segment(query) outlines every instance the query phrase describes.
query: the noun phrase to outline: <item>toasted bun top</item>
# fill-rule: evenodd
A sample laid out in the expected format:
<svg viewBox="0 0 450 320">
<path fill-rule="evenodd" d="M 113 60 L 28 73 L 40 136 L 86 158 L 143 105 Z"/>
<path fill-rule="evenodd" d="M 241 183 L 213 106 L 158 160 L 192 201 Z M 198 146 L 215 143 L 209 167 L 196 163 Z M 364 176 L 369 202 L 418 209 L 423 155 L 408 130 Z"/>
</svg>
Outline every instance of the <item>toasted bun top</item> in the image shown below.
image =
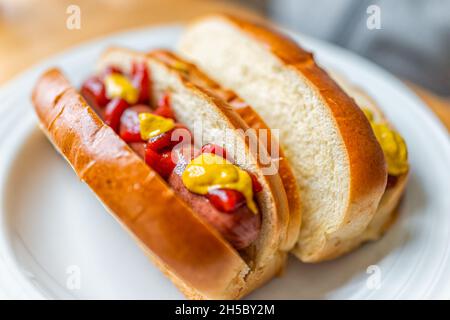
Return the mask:
<svg viewBox="0 0 450 320">
<path fill-rule="evenodd" d="M 150 167 L 145 164 L 95 113 L 58 70 L 54 69 L 45 73 L 38 82 L 33 93 L 33 102 L 43 129 L 55 146 L 69 162 L 81 180 L 85 181 L 112 213 L 132 234 L 142 245 L 160 267 L 173 278 L 196 295 L 203 298 L 236 298 L 242 289 L 244 277 L 249 268 L 236 251 L 211 227 L 197 216 Z"/>
</svg>

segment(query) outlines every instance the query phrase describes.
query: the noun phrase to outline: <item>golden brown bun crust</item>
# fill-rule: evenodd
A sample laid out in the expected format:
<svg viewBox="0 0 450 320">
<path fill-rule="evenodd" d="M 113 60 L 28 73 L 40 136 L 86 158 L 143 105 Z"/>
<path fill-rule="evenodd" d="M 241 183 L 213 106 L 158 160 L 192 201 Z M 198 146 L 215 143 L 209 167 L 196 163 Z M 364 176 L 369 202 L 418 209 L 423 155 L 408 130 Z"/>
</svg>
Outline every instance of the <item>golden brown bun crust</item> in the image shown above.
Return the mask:
<svg viewBox="0 0 450 320">
<path fill-rule="evenodd" d="M 221 15 L 216 18 L 227 20 L 249 35 L 266 45 L 277 57 L 309 82 L 311 88 L 316 90 L 330 110 L 347 151 L 350 168 L 350 191 L 346 215 L 341 226 L 337 231 L 330 234 L 325 246 L 317 255 L 308 257 L 308 262 L 316 262 L 330 259 L 348 251 L 346 247 L 341 247 L 340 239 L 350 233 L 355 226 L 360 225 L 359 221 L 366 221 L 371 219 L 366 215 L 373 215 L 375 211 L 372 205 L 379 202 L 385 188 L 387 179 L 387 170 L 383 152 L 375 137 L 368 121 L 356 103 L 329 77 L 327 73 L 316 64 L 312 54 L 302 49 L 296 42 L 274 30 L 262 25 L 245 21 L 235 17 L 225 15 Z M 360 141 L 366 141 L 364 145 L 360 145 Z M 209 19 L 212 17 L 205 17 L 201 19 Z"/>
<path fill-rule="evenodd" d="M 93 190 L 103 203 L 113 214 L 139 241 L 159 267 L 191 298 L 229 299 L 240 297 L 243 284 L 243 279 L 248 267 L 237 253 L 217 232 L 195 215 L 189 207 L 175 195 L 168 185 L 129 148 L 94 112 L 58 70 L 53 69 L 45 73 L 38 82 L 33 93 L 33 102 L 43 130 L 62 155 L 66 158 L 80 178 Z"/>
</svg>

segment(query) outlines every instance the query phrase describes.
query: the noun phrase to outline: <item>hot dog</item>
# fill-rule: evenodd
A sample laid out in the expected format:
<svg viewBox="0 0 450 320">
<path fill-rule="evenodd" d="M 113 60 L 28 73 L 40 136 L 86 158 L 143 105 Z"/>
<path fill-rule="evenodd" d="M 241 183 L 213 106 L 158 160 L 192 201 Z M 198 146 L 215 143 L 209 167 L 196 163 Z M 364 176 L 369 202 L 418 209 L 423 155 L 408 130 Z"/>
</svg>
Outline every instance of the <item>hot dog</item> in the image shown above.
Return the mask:
<svg viewBox="0 0 450 320">
<path fill-rule="evenodd" d="M 119 123 L 111 126 L 117 128 L 118 133 L 143 160 L 149 162 L 149 153 L 158 157 L 158 153 L 174 159 L 163 158 L 164 164 L 153 164 L 154 169 L 158 170 L 175 192 L 197 213 L 221 233 L 224 238 L 229 241 L 232 246 L 239 250 L 247 248 L 257 238 L 261 225 L 261 216 L 251 212 L 244 202 L 229 213 L 220 210 L 223 204 L 216 205 L 211 200 L 214 194 L 208 197 L 194 193 L 188 190 L 184 184 L 181 177 L 187 165 L 195 156 L 201 153 L 190 141 L 181 147 L 179 151 L 171 148 L 177 145 L 171 142 L 170 131 L 146 141 L 141 137 L 140 126 L 140 114 L 164 114 L 166 119 L 176 119 L 171 109 L 170 102 L 170 96 L 167 92 L 159 103 L 159 107 L 155 110 L 150 107 L 145 99 L 137 99 L 138 104 L 131 105 L 121 112 Z M 85 98 L 95 105 L 95 109 L 101 118 L 106 121 L 108 109 L 114 101 L 106 102 L 100 105 L 101 99 L 95 95 L 95 89 L 90 87 L 95 80 L 96 86 L 101 85 L 105 86 L 105 92 L 100 93 L 107 95 L 105 102 L 109 99 L 107 91 L 111 91 L 107 85 L 108 77 L 115 76 L 124 81 L 124 72 L 117 67 L 107 67 L 103 73 L 103 77 L 98 75 L 88 79 L 83 86 Z M 225 201 L 229 203 L 233 201 L 228 193 L 237 191 L 231 190 L 215 190 L 214 193 L 220 196 L 215 197 L 216 201 Z M 150 77 L 147 70 L 140 66 L 139 68 L 148 79 L 143 83 L 150 83 Z M 156 151 L 151 153 L 150 147 Z M 238 198 L 243 198 L 239 193 Z M 144 96 L 149 97 L 148 92 Z M 190 132 L 186 132 L 191 137 Z M 162 149 L 166 151 L 161 153 Z M 178 126 L 186 130 L 186 128 Z"/>
<path fill-rule="evenodd" d="M 195 139 L 188 141 L 192 135 L 190 118 L 200 118 L 209 128 L 211 117 L 220 128 L 235 129 L 247 129 L 246 123 L 229 106 L 226 101 L 196 85 L 157 59 L 143 55 L 125 54 L 114 50 L 107 53 L 100 59 L 98 73 L 84 83 L 81 92 L 85 98 L 81 98 L 58 71 L 52 69 L 40 79 L 34 91 L 33 101 L 44 131 L 57 148 L 71 164 L 82 180 L 86 181 L 102 201 L 141 244 L 153 260 L 189 298 L 239 298 L 268 280 L 282 268 L 288 252 L 284 249 L 288 231 L 289 215 L 285 191 L 279 175 L 263 176 L 257 155 L 250 152 L 243 137 L 235 135 L 237 150 L 229 149 L 209 136 L 200 146 Z M 194 171 L 206 164 L 205 175 L 214 182 L 219 175 L 231 182 L 223 188 L 200 184 Z M 239 180 L 230 180 L 221 174 L 217 175 L 215 170 L 222 170 L 222 166 L 238 174 Z M 177 129 L 187 130 L 187 138 L 170 139 Z M 230 157 L 217 153 L 222 147 Z M 109 168 L 118 168 L 115 174 L 109 174 Z M 202 161 L 206 159 L 213 160 L 212 164 Z"/>
</svg>

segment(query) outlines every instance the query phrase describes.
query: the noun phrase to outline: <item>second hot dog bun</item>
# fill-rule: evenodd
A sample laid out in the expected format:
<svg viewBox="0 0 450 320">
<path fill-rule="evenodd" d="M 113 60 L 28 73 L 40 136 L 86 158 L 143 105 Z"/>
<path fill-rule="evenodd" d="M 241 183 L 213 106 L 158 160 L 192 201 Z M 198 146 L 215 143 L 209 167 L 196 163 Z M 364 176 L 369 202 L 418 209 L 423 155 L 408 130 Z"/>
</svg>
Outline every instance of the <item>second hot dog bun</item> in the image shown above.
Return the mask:
<svg viewBox="0 0 450 320">
<path fill-rule="evenodd" d="M 291 164 L 301 191 L 303 220 L 299 238 L 294 252 L 303 262 L 316 262 L 334 258 L 347 252 L 361 243 L 361 236 L 373 218 L 386 186 L 387 170 L 383 152 L 364 114 L 356 104 L 315 62 L 311 54 L 302 49 L 292 40 L 267 27 L 224 15 L 215 15 L 202 18 L 191 24 L 181 38 L 179 49 L 183 55 L 197 64 L 210 76 L 235 91 L 261 115 L 271 128 L 280 130 L 280 142 Z"/>
</svg>

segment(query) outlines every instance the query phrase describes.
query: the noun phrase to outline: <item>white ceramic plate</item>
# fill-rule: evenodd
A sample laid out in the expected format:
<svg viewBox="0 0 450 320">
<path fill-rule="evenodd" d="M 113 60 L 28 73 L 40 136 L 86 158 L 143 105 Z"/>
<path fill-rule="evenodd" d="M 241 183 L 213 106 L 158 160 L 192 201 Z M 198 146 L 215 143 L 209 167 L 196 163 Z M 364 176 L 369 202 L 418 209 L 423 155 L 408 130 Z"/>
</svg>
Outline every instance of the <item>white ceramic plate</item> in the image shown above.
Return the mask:
<svg viewBox="0 0 450 320">
<path fill-rule="evenodd" d="M 51 66 L 61 67 L 77 86 L 92 72 L 95 60 L 106 47 L 115 44 L 143 50 L 158 47 L 173 47 L 182 29 L 178 26 L 167 26 L 124 33 L 91 42 L 54 57 L 38 65 L 0 89 L 0 297 L 9 298 L 123 298 L 166 299 L 183 298 L 177 290 L 144 256 L 127 233 L 107 214 L 88 187 L 79 181 L 66 162 L 57 154 L 38 128 L 30 100 L 30 93 L 38 75 Z M 400 82 L 379 68 L 357 56 L 328 44 L 302 36 L 296 36 L 304 46 L 314 51 L 321 64 L 341 72 L 370 93 L 380 104 L 388 116 L 406 139 L 409 147 L 412 174 L 400 212 L 399 219 L 382 240 L 364 246 L 353 253 L 334 261 L 315 265 L 305 265 L 291 258 L 285 274 L 248 296 L 259 299 L 339 298 L 384 299 L 397 298 L 450 298 L 450 259 L 449 255 L 450 233 L 450 150 L 448 134 L 427 108 Z"/>
</svg>

